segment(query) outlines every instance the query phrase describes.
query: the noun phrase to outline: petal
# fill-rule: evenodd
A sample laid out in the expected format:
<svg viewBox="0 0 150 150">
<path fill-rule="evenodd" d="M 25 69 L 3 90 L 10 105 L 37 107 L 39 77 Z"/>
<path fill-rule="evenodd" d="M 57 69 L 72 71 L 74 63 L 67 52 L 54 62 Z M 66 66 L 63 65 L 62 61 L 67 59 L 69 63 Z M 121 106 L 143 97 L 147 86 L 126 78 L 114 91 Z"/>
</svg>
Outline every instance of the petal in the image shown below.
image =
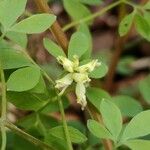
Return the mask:
<svg viewBox="0 0 150 150">
<path fill-rule="evenodd" d="M 56 80 L 56 83 L 55 88 L 60 89 L 61 90 L 61 94 L 63 94 L 63 93 L 69 85 L 71 85 L 73 81 L 72 76 L 72 74 L 70 73 L 68 74 L 64 77 L 58 80 Z"/>
<path fill-rule="evenodd" d="M 62 56 L 58 56 L 57 59 L 58 62 L 62 65 L 65 70 L 69 72 L 73 72 L 73 62 L 66 58 L 67 57 Z"/>
<path fill-rule="evenodd" d="M 89 82 L 92 80 L 89 78 L 87 73 L 73 73 L 72 77 L 75 82 L 79 83 L 80 82 L 84 83 Z"/>
<path fill-rule="evenodd" d="M 75 70 L 79 65 L 79 57 L 76 55 L 74 55 L 73 58 L 73 64 Z"/>
<path fill-rule="evenodd" d="M 79 72 L 83 73 L 84 72 L 92 72 L 95 68 L 96 67 L 97 67 L 101 65 L 100 61 L 99 63 L 97 59 L 95 60 L 93 60 L 90 62 L 77 68 L 76 70 Z"/>
<path fill-rule="evenodd" d="M 76 92 L 75 90 L 77 98 L 77 103 L 81 104 L 82 108 L 81 108 L 83 111 L 86 106 L 87 104 L 85 93 L 86 93 L 86 89 L 83 83 L 77 83 L 76 88 Z"/>
</svg>

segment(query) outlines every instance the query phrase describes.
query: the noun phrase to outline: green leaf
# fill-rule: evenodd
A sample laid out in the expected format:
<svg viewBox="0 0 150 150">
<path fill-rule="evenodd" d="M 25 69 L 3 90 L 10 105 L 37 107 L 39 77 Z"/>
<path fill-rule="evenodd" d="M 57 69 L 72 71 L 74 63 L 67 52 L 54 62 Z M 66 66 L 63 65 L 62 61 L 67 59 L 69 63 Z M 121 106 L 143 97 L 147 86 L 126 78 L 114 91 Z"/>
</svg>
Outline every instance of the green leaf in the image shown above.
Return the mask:
<svg viewBox="0 0 150 150">
<path fill-rule="evenodd" d="M 32 64 L 28 59 L 22 52 L 18 50 L 11 49 L 5 48 L 7 49 L 1 48 L 0 49 L 0 59 L 2 63 L 4 69 L 11 69 L 23 67 L 27 66 L 31 66 Z"/>
<path fill-rule="evenodd" d="M 68 51 L 68 57 L 71 59 L 74 55 L 78 55 L 76 56 L 81 57 L 88 49 L 89 47 L 88 38 L 85 36 L 86 35 L 80 32 L 75 32 L 77 33 L 74 33 L 71 37 L 69 44 Z"/>
<path fill-rule="evenodd" d="M 36 111 L 40 109 L 41 107 L 45 106 L 46 103 L 47 105 L 47 100 L 50 98 L 47 96 L 38 94 L 34 94 L 26 92 L 7 92 L 7 97 L 8 101 L 15 105 L 18 108 L 24 110 L 31 110 Z"/>
<path fill-rule="evenodd" d="M 71 17 L 73 20 L 77 20 L 76 21 L 86 17 L 90 15 L 91 15 L 91 13 L 89 9 L 85 6 L 79 2 L 75 0 L 63 0 L 64 7 L 67 12 Z M 80 11 L 77 11 L 78 10 Z"/>
<path fill-rule="evenodd" d="M 39 80 L 39 81 L 35 87 L 30 90 L 31 93 L 45 93 L 46 91 L 46 87 L 45 82 L 42 76 L 41 76 Z"/>
<path fill-rule="evenodd" d="M 133 13 L 126 15 L 121 21 L 119 27 L 119 32 L 120 36 L 123 36 L 128 33 L 131 27 L 134 17 L 135 13 Z"/>
<path fill-rule="evenodd" d="M 130 140 L 124 143 L 126 145 L 131 149 L 134 150 L 149 150 L 150 146 L 150 141 L 146 140 L 142 140 L 138 139 L 140 140 L 136 139 L 138 140 Z"/>
<path fill-rule="evenodd" d="M 44 40 L 44 46 L 48 52 L 52 55 L 57 58 L 58 56 L 62 56 L 66 57 L 65 53 L 64 52 L 61 47 L 60 47 L 52 41 L 46 38 Z"/>
<path fill-rule="evenodd" d="M 144 79 L 139 82 L 139 89 L 142 95 L 147 102 L 150 103 L 150 75 L 148 76 Z"/>
<path fill-rule="evenodd" d="M 65 139 L 61 139 L 57 137 L 50 134 L 49 133 L 46 137 L 45 135 L 45 142 L 56 150 L 66 150 L 66 146 L 67 144 Z"/>
<path fill-rule="evenodd" d="M 149 11 L 145 11 L 144 14 L 144 18 L 148 23 L 150 27 L 150 12 Z"/>
<path fill-rule="evenodd" d="M 26 68 L 22 68 L 15 71 L 11 74 L 7 82 L 7 90 L 10 91 L 18 91 L 18 92 L 30 90 L 31 89 L 37 85 L 40 79 L 41 74 L 40 70 L 36 67 L 24 67 Z"/>
<path fill-rule="evenodd" d="M 25 34 L 14 32 L 9 32 L 6 34 L 6 38 L 7 37 L 12 41 L 24 48 L 26 48 L 27 44 L 27 35 Z"/>
<path fill-rule="evenodd" d="M 105 76 L 108 71 L 108 67 L 103 63 L 100 63 L 102 64 L 98 67 L 93 70 L 95 71 L 93 71 L 88 75 L 92 78 L 101 78 Z"/>
<path fill-rule="evenodd" d="M 14 133 L 12 133 L 13 135 L 12 134 L 12 139 L 10 139 L 10 142 L 12 142 L 12 147 L 10 147 L 10 149 L 8 147 L 8 150 L 36 150 L 41 150 L 41 149 L 33 144 L 22 137 Z"/>
<path fill-rule="evenodd" d="M 99 138 L 108 139 L 113 139 L 113 138 L 110 132 L 102 125 L 98 122 L 94 120 L 88 120 L 87 125 L 88 128 L 92 134 Z"/>
<path fill-rule="evenodd" d="M 110 99 L 111 98 L 109 94 L 105 91 L 101 89 L 97 88 L 89 87 L 88 89 L 87 87 L 86 95 L 88 99 L 97 109 L 99 112 L 99 109 L 101 102 L 103 98 Z"/>
<path fill-rule="evenodd" d="M 52 101 L 47 105 L 45 105 L 47 106 L 43 108 L 45 109 L 42 109 L 41 113 L 45 114 L 59 111 L 59 108 L 58 101 Z M 68 108 L 69 104 L 69 102 L 67 98 L 66 97 L 62 97 L 62 101 L 63 103 L 64 109 Z M 51 99 L 53 98 L 52 96 Z"/>
<path fill-rule="evenodd" d="M 150 26 L 147 21 L 143 16 L 136 14 L 135 19 L 135 23 L 137 32 L 143 37 L 148 40 L 150 40 Z"/>
<path fill-rule="evenodd" d="M 138 101 L 133 98 L 129 96 L 121 95 L 117 96 L 116 96 L 112 98 L 112 102 L 113 102 L 118 106 L 121 111 L 122 115 L 125 116 L 132 117 L 141 112 L 143 109 L 141 105 Z"/>
<path fill-rule="evenodd" d="M 87 139 L 85 135 L 83 134 L 78 130 L 70 126 L 68 128 L 71 140 L 73 143 L 84 143 Z M 63 126 L 59 126 L 55 127 L 49 130 L 48 133 L 49 134 L 50 134 L 61 139 L 65 139 L 65 136 Z"/>
<path fill-rule="evenodd" d="M 86 36 L 88 40 L 89 47 L 87 51 L 82 55 L 81 60 L 88 59 L 91 57 L 92 47 L 92 36 L 90 32 L 89 27 L 85 24 L 81 24 L 78 29 L 79 32 L 81 32 L 86 35 Z"/>
<path fill-rule="evenodd" d="M 102 4 L 103 0 L 78 0 L 79 2 L 90 5 L 98 5 Z"/>
<path fill-rule="evenodd" d="M 0 21 L 4 27 L 4 30 L 7 30 L 14 22 L 15 24 L 15 22 L 20 15 L 24 12 L 27 0 L 4 0 L 0 2 Z"/>
<path fill-rule="evenodd" d="M 135 58 L 132 56 L 126 56 L 122 57 L 119 61 L 119 62 L 117 66 L 117 72 L 123 75 L 130 75 L 134 73 L 134 71 L 132 67 L 131 68 L 131 64 L 135 61 Z"/>
<path fill-rule="evenodd" d="M 126 140 L 135 138 L 144 136 L 149 134 L 150 132 L 150 110 L 146 110 L 148 111 L 144 111 L 135 116 L 129 123 L 126 127 L 123 133 L 122 137 L 122 141 L 126 141 Z"/>
<path fill-rule="evenodd" d="M 102 116 L 103 121 L 105 125 L 110 132 L 114 138 L 114 141 L 118 141 L 117 140 L 122 128 L 122 118 L 121 113 L 119 109 L 114 103 L 109 100 L 103 99 L 105 100 L 102 100 L 100 107 L 100 109 Z"/>
<path fill-rule="evenodd" d="M 30 16 L 32 17 L 27 18 L 12 26 L 9 30 L 11 31 L 30 34 L 36 33 L 40 33 L 43 32 L 47 29 L 55 22 L 56 18 L 54 15 L 48 14 L 44 14 L 44 13 L 42 14 L 38 14 Z"/>
<path fill-rule="evenodd" d="M 31 125 L 36 124 L 37 117 L 35 116 L 38 115 L 34 112 L 30 114 L 23 117 L 17 121 L 17 125 L 28 130 L 29 129 L 32 127 L 28 125 Z M 57 119 L 54 118 L 48 115 L 40 114 L 38 114 L 39 117 L 45 128 L 49 129 L 50 127 L 54 127 L 58 125 L 58 123 Z"/>
</svg>

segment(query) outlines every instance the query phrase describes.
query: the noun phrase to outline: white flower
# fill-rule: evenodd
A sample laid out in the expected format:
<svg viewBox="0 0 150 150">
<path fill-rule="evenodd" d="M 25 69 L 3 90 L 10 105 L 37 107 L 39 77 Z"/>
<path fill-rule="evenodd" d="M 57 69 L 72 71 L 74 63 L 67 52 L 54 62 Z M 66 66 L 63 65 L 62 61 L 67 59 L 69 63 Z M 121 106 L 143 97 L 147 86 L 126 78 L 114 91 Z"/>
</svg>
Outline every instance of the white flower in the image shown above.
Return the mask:
<svg viewBox="0 0 150 150">
<path fill-rule="evenodd" d="M 72 84 L 73 80 L 72 78 L 72 74 L 70 73 L 68 74 L 62 78 L 58 80 L 56 80 L 56 83 L 55 88 L 60 89 L 58 90 L 62 90 L 61 91 L 59 95 L 62 95 L 68 86 Z"/>
<path fill-rule="evenodd" d="M 76 84 L 76 88 L 75 92 L 77 97 L 77 103 L 81 104 L 82 107 L 81 108 L 83 111 L 87 104 L 85 93 L 86 93 L 86 89 L 84 85 L 85 84 L 81 82 Z"/>
<path fill-rule="evenodd" d="M 73 68 L 74 65 L 72 61 L 71 61 L 65 57 L 61 56 L 58 56 L 57 58 L 58 62 L 62 65 L 65 70 L 69 72 L 73 72 L 74 71 Z"/>
<path fill-rule="evenodd" d="M 61 95 L 62 95 L 68 86 L 72 84 L 73 80 L 76 84 L 76 88 L 75 92 L 77 97 L 77 103 L 81 104 L 82 108 L 80 109 L 84 110 L 84 109 L 87 104 L 86 97 L 85 92 L 86 94 L 86 88 L 91 80 L 88 76 L 89 73 L 93 71 L 96 67 L 100 66 L 102 64 L 97 60 L 93 60 L 85 65 L 79 66 L 79 60 L 78 56 L 74 55 L 72 61 L 65 57 L 61 56 L 60 56 L 57 58 L 58 62 L 62 65 L 65 70 L 69 72 L 66 76 L 58 80 L 56 80 L 56 84 L 55 88 L 56 88 L 62 91 L 58 94 Z"/>
<path fill-rule="evenodd" d="M 95 68 L 96 67 L 100 66 L 101 64 L 102 63 L 98 62 L 97 58 L 96 60 L 92 60 L 92 61 L 84 65 L 80 66 L 75 70 L 82 73 L 87 72 L 88 72 L 88 73 L 93 71 Z"/>
</svg>

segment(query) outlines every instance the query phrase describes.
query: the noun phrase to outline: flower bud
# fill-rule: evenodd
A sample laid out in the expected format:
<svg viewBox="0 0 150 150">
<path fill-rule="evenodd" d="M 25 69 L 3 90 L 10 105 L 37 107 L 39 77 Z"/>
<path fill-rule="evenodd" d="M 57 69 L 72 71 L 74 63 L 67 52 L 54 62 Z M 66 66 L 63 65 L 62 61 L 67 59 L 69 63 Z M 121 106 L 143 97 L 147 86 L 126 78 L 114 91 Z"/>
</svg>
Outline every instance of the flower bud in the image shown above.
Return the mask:
<svg viewBox="0 0 150 150">
<path fill-rule="evenodd" d="M 73 62 L 68 59 L 67 58 L 62 56 L 58 56 L 57 58 L 58 62 L 62 65 L 65 70 L 69 72 L 73 72 Z"/>
<path fill-rule="evenodd" d="M 83 83 L 77 83 L 76 86 L 76 90 L 75 91 L 77 98 L 77 103 L 81 104 L 82 107 L 81 108 L 83 111 L 84 109 L 85 108 L 87 104 L 86 97 L 85 95 L 86 91 L 85 87 Z"/>
</svg>

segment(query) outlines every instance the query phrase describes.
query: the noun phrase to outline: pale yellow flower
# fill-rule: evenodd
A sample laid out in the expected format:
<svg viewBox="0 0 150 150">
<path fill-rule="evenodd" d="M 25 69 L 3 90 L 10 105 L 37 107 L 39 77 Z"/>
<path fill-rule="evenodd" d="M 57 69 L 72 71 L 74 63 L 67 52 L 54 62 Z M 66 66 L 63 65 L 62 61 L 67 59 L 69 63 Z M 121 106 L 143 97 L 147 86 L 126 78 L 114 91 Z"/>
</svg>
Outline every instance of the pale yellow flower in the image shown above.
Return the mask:
<svg viewBox="0 0 150 150">
<path fill-rule="evenodd" d="M 81 108 L 83 111 L 87 104 L 86 97 L 85 92 L 86 94 L 86 88 L 89 83 L 91 80 L 88 76 L 89 73 L 93 71 L 96 67 L 100 66 L 102 64 L 97 60 L 93 60 L 85 65 L 79 66 L 79 60 L 78 56 L 74 55 L 72 61 L 65 57 L 61 56 L 60 56 L 57 58 L 58 62 L 62 65 L 65 70 L 69 72 L 66 76 L 58 80 L 56 80 L 56 84 L 55 88 L 56 88 L 62 91 L 60 93 L 59 95 L 62 95 L 69 85 L 71 85 L 73 81 L 76 83 L 76 87 L 75 91 L 77 98 L 77 103 L 81 104 Z"/>
</svg>

